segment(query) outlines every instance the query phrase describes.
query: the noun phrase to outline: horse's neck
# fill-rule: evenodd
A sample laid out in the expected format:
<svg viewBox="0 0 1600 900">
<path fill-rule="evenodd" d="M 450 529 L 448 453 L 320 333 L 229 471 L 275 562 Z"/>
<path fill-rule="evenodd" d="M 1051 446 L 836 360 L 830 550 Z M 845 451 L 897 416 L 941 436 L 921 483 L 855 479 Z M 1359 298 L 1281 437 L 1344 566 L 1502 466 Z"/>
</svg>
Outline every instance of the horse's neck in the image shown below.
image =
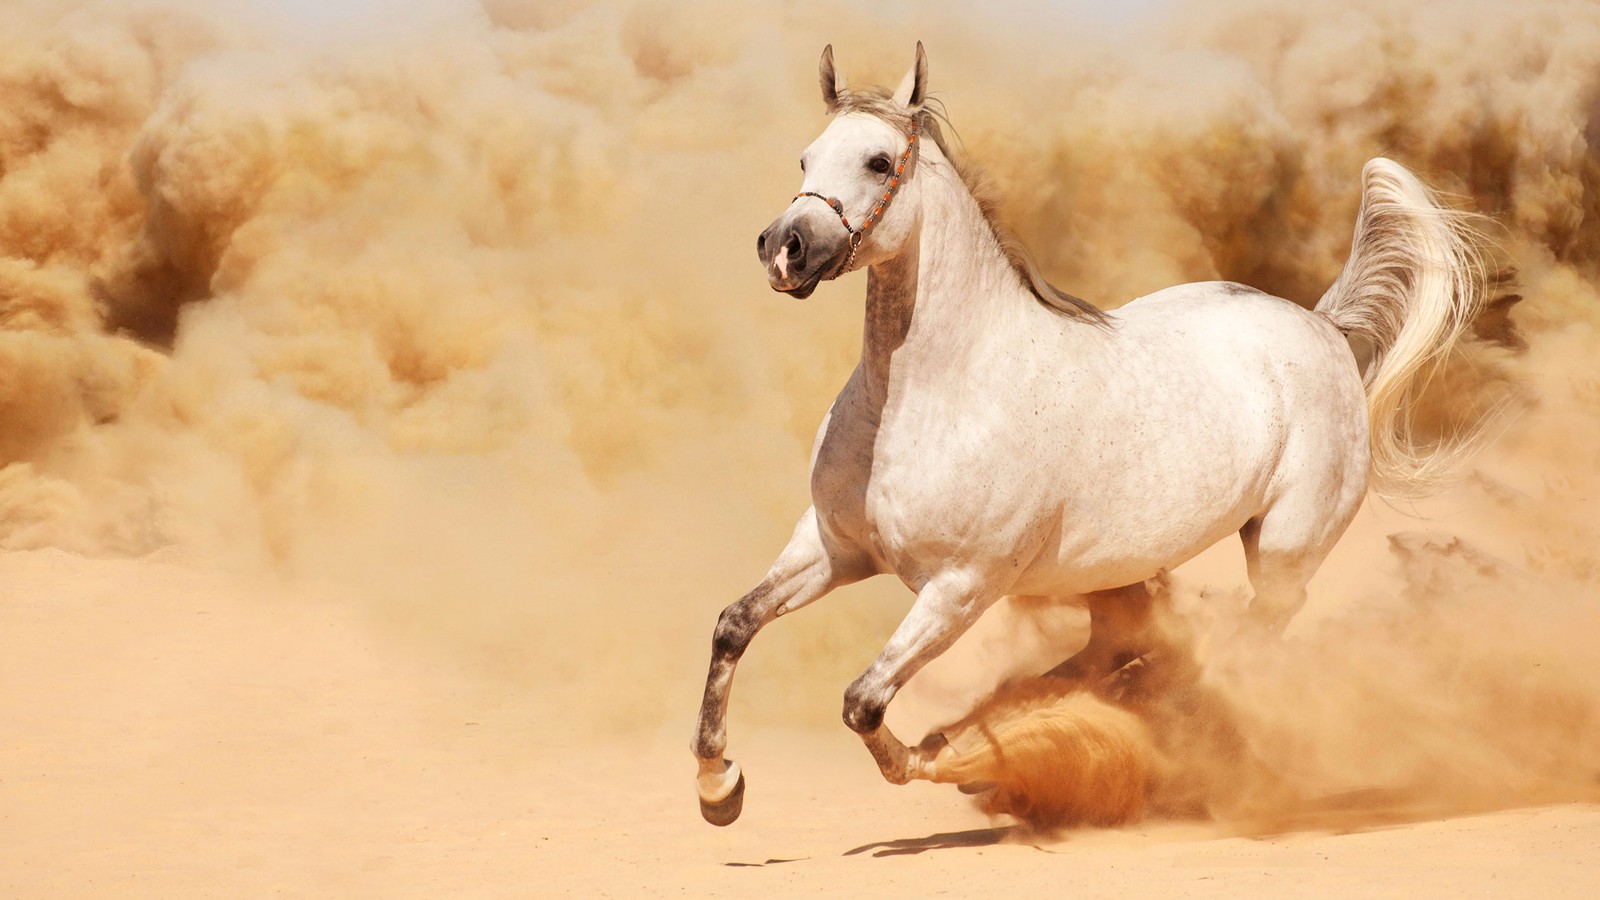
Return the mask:
<svg viewBox="0 0 1600 900">
<path fill-rule="evenodd" d="M 977 205 L 946 160 L 927 160 L 931 168 L 922 175 L 922 212 L 920 230 L 910 249 L 895 259 L 873 266 L 869 273 L 863 345 L 862 369 L 870 387 L 886 392 L 892 383 L 947 374 L 966 378 L 985 361 L 978 358 L 1008 344 L 1008 335 L 1026 341 L 1025 332 L 1043 311 L 1021 285 Z"/>
</svg>

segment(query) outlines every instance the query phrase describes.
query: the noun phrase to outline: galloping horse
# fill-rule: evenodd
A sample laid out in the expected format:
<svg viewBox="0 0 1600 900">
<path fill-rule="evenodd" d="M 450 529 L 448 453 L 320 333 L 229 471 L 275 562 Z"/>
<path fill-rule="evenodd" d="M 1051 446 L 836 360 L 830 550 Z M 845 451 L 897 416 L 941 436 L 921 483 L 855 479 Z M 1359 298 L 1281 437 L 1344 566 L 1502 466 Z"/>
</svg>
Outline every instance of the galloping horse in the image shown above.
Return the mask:
<svg viewBox="0 0 1600 900">
<path fill-rule="evenodd" d="M 820 71 L 822 94 L 834 121 L 802 154 L 803 188 L 757 241 L 772 288 L 803 299 L 823 280 L 868 268 L 862 358 L 821 424 L 811 458 L 812 503 L 764 580 L 720 615 L 695 738 L 701 812 L 712 824 L 730 824 L 742 810 L 744 777 L 725 756 L 727 704 L 735 665 L 759 628 L 847 583 L 891 572 L 916 592 L 916 601 L 883 650 L 845 692 L 843 716 L 893 784 L 933 775 L 933 756 L 904 746 L 882 723 L 895 692 L 1005 594 L 1082 598 L 1092 615 L 1089 643 L 1053 673 L 1077 679 L 1097 678 L 1149 649 L 1150 579 L 1235 532 L 1243 542 L 1254 596 L 1248 615 L 1253 628 L 1279 631 L 1304 604 L 1306 585 L 1354 516 L 1369 486 L 1401 496 L 1433 483 L 1464 447 L 1428 445 L 1410 432 L 1408 403 L 1470 323 L 1483 298 L 1484 281 L 1471 230 L 1402 166 L 1375 158 L 1364 168 L 1362 203 L 1348 263 L 1313 311 L 1237 283 L 1211 282 L 1173 286 L 1105 313 L 1046 284 L 1028 255 L 990 216 L 978 181 L 947 149 L 927 97 L 927 61 L 919 42 L 914 65 L 897 90 L 846 90 L 825 48 Z"/>
</svg>

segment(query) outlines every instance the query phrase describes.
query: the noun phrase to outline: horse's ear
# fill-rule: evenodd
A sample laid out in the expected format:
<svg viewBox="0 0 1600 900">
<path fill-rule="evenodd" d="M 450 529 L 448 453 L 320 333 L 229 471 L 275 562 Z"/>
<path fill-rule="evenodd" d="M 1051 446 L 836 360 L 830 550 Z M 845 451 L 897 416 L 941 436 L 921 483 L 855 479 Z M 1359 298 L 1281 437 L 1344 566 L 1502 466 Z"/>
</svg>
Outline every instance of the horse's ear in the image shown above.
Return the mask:
<svg viewBox="0 0 1600 900">
<path fill-rule="evenodd" d="M 823 50 L 819 65 L 819 81 L 827 110 L 831 113 L 837 108 L 839 96 L 844 87 L 836 72 L 831 44 L 828 44 Z"/>
<path fill-rule="evenodd" d="M 926 98 L 928 71 L 927 62 L 922 43 L 917 41 L 915 63 L 905 76 L 894 94 L 894 100 L 903 106 L 913 109 L 921 106 Z"/>
</svg>

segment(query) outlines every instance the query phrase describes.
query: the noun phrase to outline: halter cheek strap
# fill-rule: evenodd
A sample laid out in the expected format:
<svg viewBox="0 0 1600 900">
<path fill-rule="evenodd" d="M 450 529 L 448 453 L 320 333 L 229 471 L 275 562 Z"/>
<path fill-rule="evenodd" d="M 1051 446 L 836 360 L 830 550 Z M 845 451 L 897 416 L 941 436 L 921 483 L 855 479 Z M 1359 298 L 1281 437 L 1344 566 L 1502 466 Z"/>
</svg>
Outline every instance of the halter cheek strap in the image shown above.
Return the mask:
<svg viewBox="0 0 1600 900">
<path fill-rule="evenodd" d="M 843 265 L 828 278 L 833 278 L 849 270 L 855 259 L 868 231 L 872 229 L 897 193 L 916 145 L 918 133 L 914 130 L 908 137 L 908 143 L 895 168 L 887 189 L 859 228 L 853 227 L 845 214 L 841 200 L 810 191 L 803 191 L 795 195 L 794 201 L 804 197 L 814 197 L 828 204 L 849 234 L 850 252 Z"/>
</svg>

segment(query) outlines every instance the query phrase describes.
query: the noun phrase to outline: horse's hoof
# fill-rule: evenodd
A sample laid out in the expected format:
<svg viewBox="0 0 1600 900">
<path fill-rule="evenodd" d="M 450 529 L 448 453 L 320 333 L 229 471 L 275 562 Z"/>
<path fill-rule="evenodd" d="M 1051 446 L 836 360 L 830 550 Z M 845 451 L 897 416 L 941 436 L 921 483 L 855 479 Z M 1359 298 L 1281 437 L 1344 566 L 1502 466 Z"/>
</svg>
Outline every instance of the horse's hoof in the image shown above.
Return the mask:
<svg viewBox="0 0 1600 900">
<path fill-rule="evenodd" d="M 997 783 L 988 781 L 982 781 L 980 782 L 970 782 L 958 784 L 957 788 L 961 793 L 969 795 L 981 794 L 997 788 Z"/>
<path fill-rule="evenodd" d="M 718 801 L 709 801 L 702 797 L 699 802 L 703 818 L 709 823 L 716 826 L 727 826 L 737 820 L 741 814 L 745 787 L 745 780 L 741 771 L 731 792 L 724 798 Z"/>
<path fill-rule="evenodd" d="M 729 760 L 724 760 L 722 771 L 714 773 L 702 773 L 698 779 L 697 785 L 702 815 L 708 823 L 719 826 L 726 826 L 735 821 L 741 815 L 745 783 L 743 775 L 737 764 Z"/>
</svg>

